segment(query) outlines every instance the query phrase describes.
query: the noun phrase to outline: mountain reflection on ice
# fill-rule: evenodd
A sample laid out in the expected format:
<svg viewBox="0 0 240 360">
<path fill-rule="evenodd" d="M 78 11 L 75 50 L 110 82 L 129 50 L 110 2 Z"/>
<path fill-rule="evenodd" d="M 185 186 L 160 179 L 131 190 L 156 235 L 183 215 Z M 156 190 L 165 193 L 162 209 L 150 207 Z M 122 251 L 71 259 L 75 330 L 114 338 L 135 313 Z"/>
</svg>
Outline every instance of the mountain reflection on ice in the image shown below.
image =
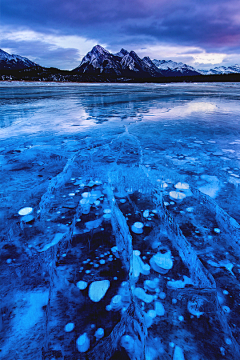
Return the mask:
<svg viewBox="0 0 240 360">
<path fill-rule="evenodd" d="M 0 216 L 2 300 L 1 309 L 2 359 L 183 359 L 188 360 L 239 359 L 240 331 L 239 303 L 240 267 L 239 263 L 240 209 L 239 193 L 240 175 L 240 86 L 236 84 L 80 84 L 2 83 L 0 87 L 0 163 L 1 167 Z"/>
</svg>

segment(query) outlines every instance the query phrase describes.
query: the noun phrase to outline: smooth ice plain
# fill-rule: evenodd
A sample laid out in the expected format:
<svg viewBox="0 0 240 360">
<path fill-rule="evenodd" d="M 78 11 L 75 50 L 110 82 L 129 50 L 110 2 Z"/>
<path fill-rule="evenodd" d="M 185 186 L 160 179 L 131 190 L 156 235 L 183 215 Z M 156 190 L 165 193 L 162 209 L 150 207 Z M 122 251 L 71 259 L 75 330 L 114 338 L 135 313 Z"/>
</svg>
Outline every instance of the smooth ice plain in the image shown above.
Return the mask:
<svg viewBox="0 0 240 360">
<path fill-rule="evenodd" d="M 4 360 L 100 359 L 192 360 L 239 359 L 240 355 L 240 191 L 240 85 L 235 83 L 203 84 L 78 84 L 5 83 L 0 83 L 0 204 L 1 348 L 0 357 Z"/>
</svg>

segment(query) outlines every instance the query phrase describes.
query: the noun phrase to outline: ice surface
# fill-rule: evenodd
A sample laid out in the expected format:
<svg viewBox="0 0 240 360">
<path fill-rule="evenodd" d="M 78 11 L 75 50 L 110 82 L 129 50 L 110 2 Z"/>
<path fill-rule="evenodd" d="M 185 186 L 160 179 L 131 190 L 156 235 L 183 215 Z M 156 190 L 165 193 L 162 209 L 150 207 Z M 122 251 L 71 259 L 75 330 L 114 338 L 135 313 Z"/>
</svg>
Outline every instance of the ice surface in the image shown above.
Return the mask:
<svg viewBox="0 0 240 360">
<path fill-rule="evenodd" d="M 1 166 L 0 209 L 2 320 L 2 358 L 10 360 L 18 358 L 43 360 L 81 358 L 105 360 L 120 358 L 136 359 L 181 358 L 199 360 L 222 359 L 239 359 L 240 329 L 239 306 L 240 211 L 239 190 L 240 164 L 240 109 L 239 104 L 240 86 L 236 84 L 70 84 L 26 84 L 0 83 L 0 162 Z M 19 209 L 33 208 L 32 214 L 19 214 Z"/>
<path fill-rule="evenodd" d="M 50 243 L 45 245 L 41 250 L 39 250 L 40 252 L 48 250 L 50 247 L 54 246 L 63 238 L 65 234 L 61 233 L 56 233 L 58 234 L 55 234 L 54 238 Z"/>
</svg>

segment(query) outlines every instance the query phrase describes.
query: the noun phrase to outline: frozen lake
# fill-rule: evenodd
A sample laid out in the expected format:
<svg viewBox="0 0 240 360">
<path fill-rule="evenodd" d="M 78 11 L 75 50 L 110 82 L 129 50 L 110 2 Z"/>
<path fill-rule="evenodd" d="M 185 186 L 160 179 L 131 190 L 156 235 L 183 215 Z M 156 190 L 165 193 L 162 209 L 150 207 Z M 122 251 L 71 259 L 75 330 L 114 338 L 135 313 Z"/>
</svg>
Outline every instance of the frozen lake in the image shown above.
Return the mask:
<svg viewBox="0 0 240 360">
<path fill-rule="evenodd" d="M 240 278 L 239 254 L 240 218 L 240 85 L 235 83 L 215 84 L 78 84 L 2 83 L 0 88 L 0 210 L 1 268 L 4 298 L 2 307 L 3 359 L 13 359 L 19 343 L 18 354 L 24 354 L 27 359 L 50 359 L 88 358 L 93 360 L 95 351 L 102 352 L 101 342 L 108 341 L 112 350 L 98 359 L 142 359 L 141 346 L 145 342 L 147 359 L 181 359 L 189 360 L 238 359 L 240 340 L 239 294 Z M 99 301 L 94 301 L 87 286 L 101 280 L 109 286 Z M 144 319 L 139 337 L 133 330 L 127 316 L 139 323 L 135 307 L 139 307 Z M 109 338 L 112 331 L 123 334 L 114 345 Z M 32 208 L 28 215 L 18 215 L 19 210 L 26 207 Z M 34 328 L 35 341 L 29 342 L 28 336 Z M 173 265 L 163 269 L 160 264 L 172 261 Z M 106 332 L 98 338 L 95 332 L 100 328 Z M 118 246 L 118 253 L 111 250 L 114 246 Z M 124 331 L 117 328 L 120 323 Z"/>
<path fill-rule="evenodd" d="M 136 136 L 142 151 L 142 163 L 150 168 L 160 167 L 164 179 L 164 171 L 173 171 L 176 176 L 182 177 L 196 187 L 208 187 L 207 193 L 218 201 L 236 220 L 240 221 L 239 201 L 234 201 L 234 197 L 238 196 L 240 151 L 240 84 L 169 84 L 165 85 L 147 84 L 85 84 L 81 85 L 57 84 L 7 83 L 0 86 L 0 117 L 1 161 L 5 162 L 9 158 L 13 161 L 19 152 L 21 160 L 29 147 L 43 147 L 44 154 L 49 151 L 66 157 L 85 146 L 94 147 L 104 143 L 113 141 L 127 130 L 131 135 Z M 202 175 L 212 176 L 211 185 Z M 15 150 L 14 154 L 8 153 Z"/>
</svg>

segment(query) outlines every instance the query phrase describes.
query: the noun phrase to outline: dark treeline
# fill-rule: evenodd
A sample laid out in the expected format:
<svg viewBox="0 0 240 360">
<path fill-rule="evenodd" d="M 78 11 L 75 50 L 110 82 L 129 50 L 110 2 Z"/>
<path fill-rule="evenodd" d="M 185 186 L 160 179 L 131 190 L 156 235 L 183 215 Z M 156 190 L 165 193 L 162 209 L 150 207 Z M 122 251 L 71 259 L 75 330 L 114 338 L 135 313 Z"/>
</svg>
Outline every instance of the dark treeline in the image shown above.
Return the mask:
<svg viewBox="0 0 240 360">
<path fill-rule="evenodd" d="M 56 68 L 48 68 L 36 67 L 28 69 L 20 70 L 0 70 L 0 80 L 3 81 L 9 80 L 10 81 L 43 81 L 50 82 L 48 81 L 61 82 L 103 82 L 122 83 L 126 82 L 131 83 L 171 83 L 173 82 L 178 83 L 185 82 L 189 83 L 196 82 L 240 82 L 240 73 L 232 74 L 210 75 L 182 76 L 166 77 L 139 77 L 135 74 L 131 77 L 119 77 L 107 74 L 101 75 L 103 74 L 94 75 L 88 74 L 80 74 L 74 71 L 60 70 Z"/>
</svg>

